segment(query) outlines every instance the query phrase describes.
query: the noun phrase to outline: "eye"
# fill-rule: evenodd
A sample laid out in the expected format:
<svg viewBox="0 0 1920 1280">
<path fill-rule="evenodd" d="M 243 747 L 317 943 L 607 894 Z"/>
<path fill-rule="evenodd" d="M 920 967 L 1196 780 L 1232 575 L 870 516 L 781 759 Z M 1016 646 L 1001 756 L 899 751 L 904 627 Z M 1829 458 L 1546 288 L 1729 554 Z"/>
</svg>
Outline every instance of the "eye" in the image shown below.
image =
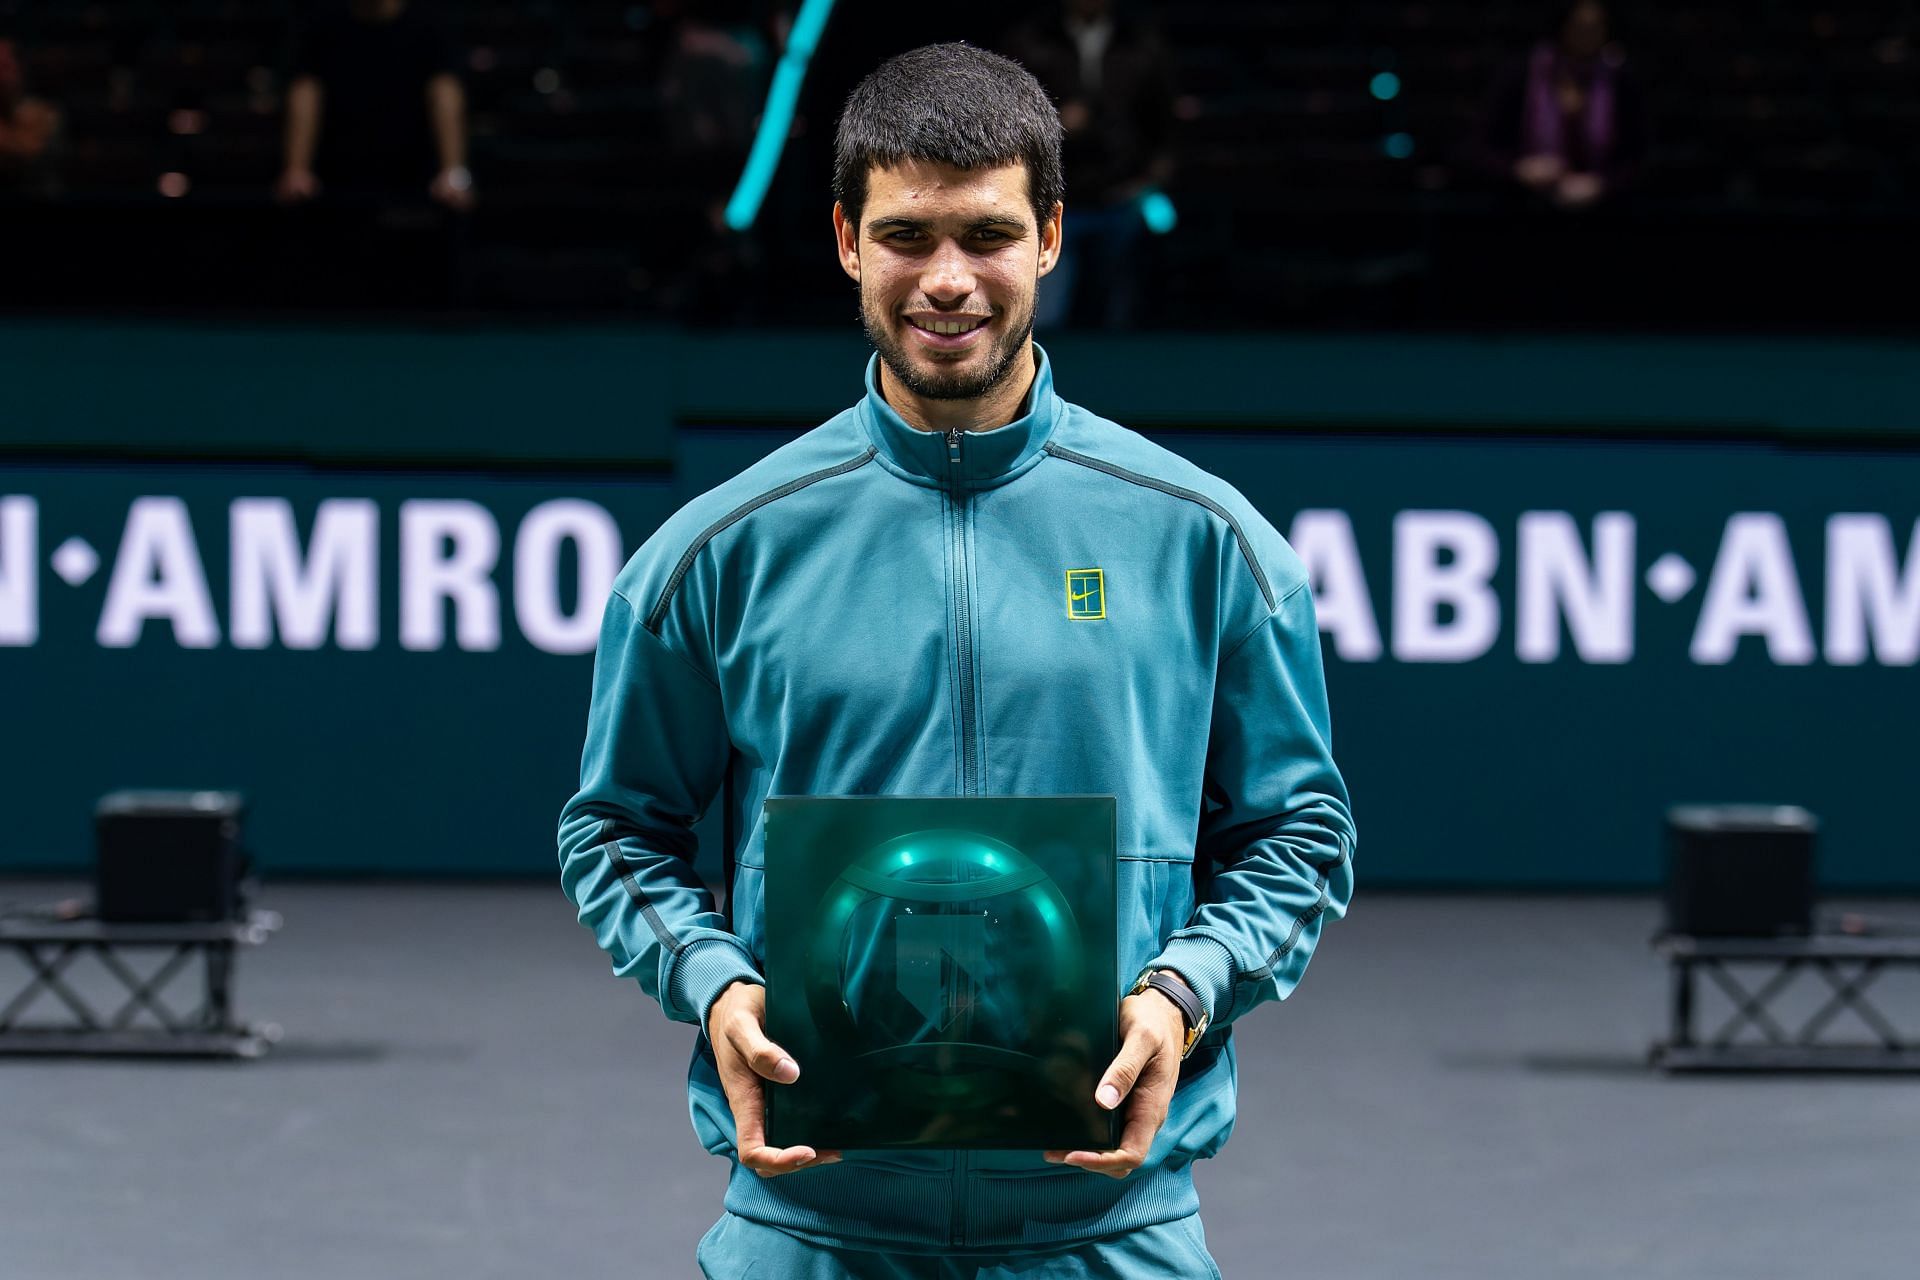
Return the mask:
<svg viewBox="0 0 1920 1280">
<path fill-rule="evenodd" d="M 922 236 L 919 231 L 911 229 L 900 229 L 883 236 L 884 241 L 903 244 L 914 242 Z"/>
</svg>

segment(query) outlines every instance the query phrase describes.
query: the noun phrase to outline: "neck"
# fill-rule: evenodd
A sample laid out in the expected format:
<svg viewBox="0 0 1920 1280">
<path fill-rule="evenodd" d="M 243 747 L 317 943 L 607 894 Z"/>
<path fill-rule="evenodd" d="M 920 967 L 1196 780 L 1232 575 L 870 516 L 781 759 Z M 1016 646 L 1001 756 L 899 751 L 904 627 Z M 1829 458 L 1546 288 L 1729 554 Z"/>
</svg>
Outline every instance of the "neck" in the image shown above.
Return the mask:
<svg viewBox="0 0 1920 1280">
<path fill-rule="evenodd" d="M 989 431 L 1007 425 L 1016 419 L 1037 372 L 1031 338 L 1027 339 L 1012 366 L 1010 375 L 999 385 L 974 399 L 931 399 L 914 394 L 896 378 L 885 361 L 880 362 L 879 377 L 882 395 L 902 420 L 915 429 L 928 432 Z"/>
</svg>

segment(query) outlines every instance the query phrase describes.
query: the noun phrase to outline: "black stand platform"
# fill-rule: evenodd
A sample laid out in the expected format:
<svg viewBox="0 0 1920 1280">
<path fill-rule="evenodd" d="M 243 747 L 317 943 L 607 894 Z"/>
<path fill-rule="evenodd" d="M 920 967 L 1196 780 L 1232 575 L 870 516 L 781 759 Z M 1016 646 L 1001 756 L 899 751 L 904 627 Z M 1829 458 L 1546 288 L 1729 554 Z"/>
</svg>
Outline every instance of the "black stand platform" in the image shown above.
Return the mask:
<svg viewBox="0 0 1920 1280">
<path fill-rule="evenodd" d="M 1867 989 L 1889 965 L 1920 965 L 1920 937 L 1817 934 L 1802 938 L 1728 938 L 1665 934 L 1655 937 L 1653 947 L 1670 962 L 1672 981 L 1670 1039 L 1652 1046 L 1652 1065 L 1668 1071 L 1841 1071 L 1920 1072 L 1920 1039 L 1902 1034 L 1867 997 Z M 1825 981 L 1832 995 L 1794 1031 L 1782 1027 L 1769 1008 L 1800 972 L 1810 970 Z M 1725 1024 L 1703 1041 L 1694 1032 L 1696 972 L 1702 972 L 1733 1001 L 1734 1012 Z M 1848 1008 L 1870 1029 L 1878 1043 L 1842 1043 L 1822 1038 L 1834 1018 Z M 1762 965 L 1772 970 L 1756 989 L 1749 990 L 1727 967 L 1737 963 Z M 1751 1026 L 1764 1039 L 1736 1044 L 1737 1036 Z"/>
<path fill-rule="evenodd" d="M 28 965 L 27 981 L 0 1010 L 0 1054 L 143 1055 L 259 1058 L 280 1035 L 277 1025 L 236 1023 L 232 1010 L 232 980 L 238 947 L 263 943 L 282 923 L 278 913 L 254 910 L 245 920 L 212 923 L 120 924 L 94 920 L 50 921 L 0 920 L 0 946 L 13 948 Z M 72 985 L 65 972 L 76 958 L 88 952 L 126 992 L 125 1001 L 109 1013 L 98 1010 Z M 197 955 L 203 960 L 204 986 L 201 1007 L 184 1016 L 175 1014 L 160 995 Z M 21 1018 L 43 993 L 55 997 L 69 1015 L 63 1022 L 22 1024 Z M 169 952 L 157 969 L 143 979 L 122 955 L 141 948 Z M 151 1025 L 135 1025 L 142 1011 L 151 1015 Z"/>
</svg>

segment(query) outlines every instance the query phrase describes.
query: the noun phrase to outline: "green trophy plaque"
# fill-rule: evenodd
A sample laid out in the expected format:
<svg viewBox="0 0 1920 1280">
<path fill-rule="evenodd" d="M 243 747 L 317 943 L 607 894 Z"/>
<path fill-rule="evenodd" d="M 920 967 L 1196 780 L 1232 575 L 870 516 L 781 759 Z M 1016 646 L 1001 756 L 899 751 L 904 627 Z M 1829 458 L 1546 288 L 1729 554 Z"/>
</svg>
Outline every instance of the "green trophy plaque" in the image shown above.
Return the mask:
<svg viewBox="0 0 1920 1280">
<path fill-rule="evenodd" d="M 1117 802 L 1109 796 L 1058 797 L 770 797 L 765 803 L 765 945 L 768 1035 L 801 1063 L 802 1077 L 792 1085 L 768 1084 L 767 1133 L 771 1145 L 840 1148 L 1110 1149 L 1117 1144 L 1117 1117 L 1096 1107 L 1092 1092 L 1118 1046 L 1115 872 Z"/>
</svg>

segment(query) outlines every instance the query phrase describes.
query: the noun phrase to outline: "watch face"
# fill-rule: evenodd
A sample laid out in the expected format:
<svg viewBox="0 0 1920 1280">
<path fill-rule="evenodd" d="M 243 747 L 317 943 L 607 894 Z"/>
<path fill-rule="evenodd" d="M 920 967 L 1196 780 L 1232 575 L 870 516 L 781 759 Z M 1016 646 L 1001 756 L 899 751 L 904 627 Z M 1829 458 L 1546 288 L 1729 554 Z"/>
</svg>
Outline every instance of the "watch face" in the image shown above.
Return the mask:
<svg viewBox="0 0 1920 1280">
<path fill-rule="evenodd" d="M 766 801 L 766 967 L 769 1035 L 803 1064 L 798 1083 L 768 1088 L 768 1141 L 830 1147 L 1109 1148 L 1115 1141 L 1115 1117 L 1092 1104 L 1093 1086 L 1117 1049 L 1114 870 L 1115 803 L 1112 797 L 776 797 Z"/>
</svg>

